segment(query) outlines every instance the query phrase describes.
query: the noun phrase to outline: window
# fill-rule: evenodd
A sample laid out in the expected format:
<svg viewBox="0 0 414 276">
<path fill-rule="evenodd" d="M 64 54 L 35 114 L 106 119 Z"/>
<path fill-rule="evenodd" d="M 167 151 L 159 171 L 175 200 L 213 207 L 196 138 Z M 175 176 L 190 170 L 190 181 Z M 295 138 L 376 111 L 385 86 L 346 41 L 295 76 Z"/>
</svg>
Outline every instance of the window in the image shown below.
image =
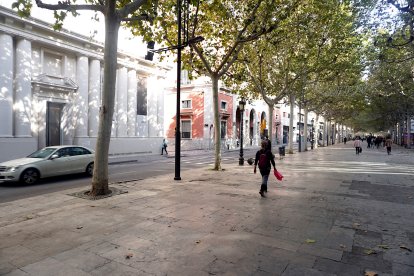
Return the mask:
<svg viewBox="0 0 414 276">
<path fill-rule="evenodd" d="M 225 139 L 227 134 L 227 121 L 221 121 L 220 127 L 221 139 Z"/>
<path fill-rule="evenodd" d="M 286 112 L 283 112 L 283 116 L 285 119 L 286 115 Z"/>
<path fill-rule="evenodd" d="M 190 139 L 191 137 L 191 120 L 181 120 L 181 137 L 186 139 Z"/>
<path fill-rule="evenodd" d="M 71 156 L 82 155 L 91 154 L 91 152 L 84 148 L 78 147 L 73 147 L 68 149 L 70 149 L 70 154 Z"/>
<path fill-rule="evenodd" d="M 227 102 L 223 101 L 221 101 L 221 108 L 222 110 L 226 110 L 227 108 Z"/>
<path fill-rule="evenodd" d="M 147 115 L 147 82 L 146 78 L 138 78 L 137 89 L 137 115 Z"/>
<path fill-rule="evenodd" d="M 191 109 L 192 108 L 192 104 L 191 100 L 184 100 L 182 101 L 181 102 L 181 108 Z"/>
</svg>

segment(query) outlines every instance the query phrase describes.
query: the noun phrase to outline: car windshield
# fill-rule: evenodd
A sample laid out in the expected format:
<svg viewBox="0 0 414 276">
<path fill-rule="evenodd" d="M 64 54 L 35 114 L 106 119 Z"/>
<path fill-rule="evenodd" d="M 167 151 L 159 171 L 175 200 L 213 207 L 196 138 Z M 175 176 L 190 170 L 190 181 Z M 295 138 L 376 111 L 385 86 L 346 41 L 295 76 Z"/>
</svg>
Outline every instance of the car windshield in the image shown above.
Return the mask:
<svg viewBox="0 0 414 276">
<path fill-rule="evenodd" d="M 47 157 L 57 149 L 55 148 L 43 148 L 33 153 L 28 156 L 30 158 L 45 158 Z"/>
</svg>

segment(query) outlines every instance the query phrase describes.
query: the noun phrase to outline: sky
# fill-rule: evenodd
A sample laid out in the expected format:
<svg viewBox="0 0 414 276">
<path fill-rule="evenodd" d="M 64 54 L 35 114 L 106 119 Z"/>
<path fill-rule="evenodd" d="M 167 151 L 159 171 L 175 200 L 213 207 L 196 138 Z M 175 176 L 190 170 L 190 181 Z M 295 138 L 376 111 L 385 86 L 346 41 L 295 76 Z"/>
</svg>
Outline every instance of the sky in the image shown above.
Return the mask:
<svg viewBox="0 0 414 276">
<path fill-rule="evenodd" d="M 92 36 L 96 30 L 96 33 L 94 39 L 103 43 L 105 37 L 103 16 L 99 14 L 100 16 L 100 23 L 90 19 L 96 14 L 90 11 L 79 11 L 80 15 L 75 18 L 69 13 L 63 24 L 63 28 L 86 36 Z M 146 53 L 146 44 L 142 42 L 140 38 L 134 38 L 130 35 L 128 30 L 121 28 L 119 34 L 119 49 L 126 52 L 131 53 L 135 56 L 143 57 Z M 38 8 L 35 3 L 35 0 L 32 0 L 33 4 L 31 15 L 35 18 L 53 24 L 54 22 L 53 11 Z M 0 0 L 0 5 L 11 9 L 12 4 L 16 0 Z M 49 4 L 57 3 L 57 0 L 48 0 L 44 3 L 51 3 Z M 80 3 L 83 1 L 77 1 Z"/>
</svg>

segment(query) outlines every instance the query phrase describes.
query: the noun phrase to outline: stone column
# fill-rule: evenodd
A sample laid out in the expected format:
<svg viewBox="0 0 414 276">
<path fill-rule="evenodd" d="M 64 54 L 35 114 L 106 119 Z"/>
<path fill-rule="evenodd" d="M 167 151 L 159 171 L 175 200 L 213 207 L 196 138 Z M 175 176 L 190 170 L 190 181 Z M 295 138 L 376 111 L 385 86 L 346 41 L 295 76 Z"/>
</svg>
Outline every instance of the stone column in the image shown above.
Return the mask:
<svg viewBox="0 0 414 276">
<path fill-rule="evenodd" d="M 6 34 L 0 34 L 0 48 L 2 52 L 0 59 L 0 115 L 1 119 L 0 128 L 0 137 L 13 137 L 13 61 L 14 57 L 13 44 L 13 39 L 10 35 Z"/>
<path fill-rule="evenodd" d="M 101 104 L 100 96 L 101 86 L 100 76 L 101 70 L 100 60 L 92 60 L 90 64 L 89 73 L 89 89 L 88 106 L 89 110 L 88 117 L 88 124 L 89 128 L 88 133 L 90 137 L 97 137 L 98 132 L 99 120 L 99 108 Z"/>
<path fill-rule="evenodd" d="M 76 77 L 78 88 L 77 92 L 77 96 L 75 106 L 75 112 L 77 119 L 75 123 L 76 127 L 75 132 L 76 137 L 88 137 L 88 94 L 89 82 L 88 84 L 89 76 L 89 63 L 88 58 L 84 56 L 77 57 L 77 64 Z"/>
<path fill-rule="evenodd" d="M 135 70 L 132 70 L 128 72 L 128 96 L 127 94 L 128 109 L 127 128 L 127 132 L 128 136 L 135 136 L 136 132 L 137 107 L 137 75 Z"/>
<path fill-rule="evenodd" d="M 16 61 L 15 65 L 16 67 L 15 90 L 14 113 L 14 119 L 15 137 L 31 137 L 31 113 L 32 107 L 31 74 L 31 42 L 25 39 L 18 39 L 16 46 Z"/>
<path fill-rule="evenodd" d="M 127 68 L 123 67 L 123 68 L 118 69 L 117 78 L 117 109 L 118 107 L 117 114 L 117 137 L 127 137 L 127 114 L 128 100 L 127 96 L 128 92 Z"/>
</svg>

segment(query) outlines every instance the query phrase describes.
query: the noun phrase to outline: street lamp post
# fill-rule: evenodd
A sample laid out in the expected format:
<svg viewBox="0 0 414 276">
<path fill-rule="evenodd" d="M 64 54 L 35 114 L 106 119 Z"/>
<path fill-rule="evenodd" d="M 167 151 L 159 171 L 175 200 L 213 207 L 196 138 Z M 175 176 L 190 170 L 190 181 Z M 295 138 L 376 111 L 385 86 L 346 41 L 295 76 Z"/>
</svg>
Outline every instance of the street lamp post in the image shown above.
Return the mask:
<svg viewBox="0 0 414 276">
<path fill-rule="evenodd" d="M 245 107 L 246 102 L 244 98 L 242 98 L 239 102 L 240 118 L 240 152 L 239 165 L 244 165 L 243 150 L 243 130 L 244 120 L 243 118 Z"/>
<path fill-rule="evenodd" d="M 314 120 L 312 117 L 311 122 L 311 149 L 314 149 Z"/>
</svg>

